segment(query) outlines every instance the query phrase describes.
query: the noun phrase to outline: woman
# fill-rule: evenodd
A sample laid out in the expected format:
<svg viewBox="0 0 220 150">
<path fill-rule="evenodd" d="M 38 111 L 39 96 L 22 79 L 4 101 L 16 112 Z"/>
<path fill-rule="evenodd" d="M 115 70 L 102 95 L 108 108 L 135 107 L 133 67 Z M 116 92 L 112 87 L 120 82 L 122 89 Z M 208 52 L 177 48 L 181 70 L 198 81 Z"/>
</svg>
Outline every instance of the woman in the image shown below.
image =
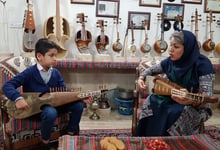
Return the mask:
<svg viewBox="0 0 220 150">
<path fill-rule="evenodd" d="M 140 76 L 138 80 L 138 87 L 142 90 L 146 88 L 144 82 L 145 76 L 150 75 L 165 74 L 170 81 L 175 83 L 183 87 L 185 92 L 189 91 L 195 93 L 201 92 L 205 95 L 212 96 L 213 92 L 213 88 L 215 77 L 215 73 L 212 66 L 210 60 L 206 57 L 200 54 L 198 45 L 194 34 L 188 31 L 183 30 L 174 32 L 171 36 L 171 41 L 169 53 L 170 56 L 164 60 L 159 64 L 157 64 L 143 71 Z M 202 122 L 206 121 L 212 115 L 209 103 L 201 103 L 194 101 L 190 99 L 183 98 L 179 96 L 162 96 L 154 94 L 150 94 L 147 98 L 141 111 L 137 129 L 137 136 L 150 136 L 189 135 L 199 133 L 199 129 Z"/>
</svg>

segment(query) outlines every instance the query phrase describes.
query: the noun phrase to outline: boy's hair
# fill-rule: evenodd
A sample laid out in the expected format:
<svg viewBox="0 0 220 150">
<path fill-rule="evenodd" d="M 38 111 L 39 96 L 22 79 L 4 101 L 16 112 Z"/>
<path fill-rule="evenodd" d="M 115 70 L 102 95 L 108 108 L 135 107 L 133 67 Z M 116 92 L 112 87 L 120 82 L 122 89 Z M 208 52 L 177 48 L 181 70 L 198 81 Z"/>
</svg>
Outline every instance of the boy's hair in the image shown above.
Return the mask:
<svg viewBox="0 0 220 150">
<path fill-rule="evenodd" d="M 43 55 L 44 57 L 45 53 L 46 53 L 50 50 L 48 49 L 52 49 L 54 48 L 58 50 L 62 49 L 57 45 L 57 44 L 50 40 L 46 38 L 42 38 L 38 40 L 35 46 L 35 56 L 37 59 L 37 53 L 39 53 Z"/>
<path fill-rule="evenodd" d="M 173 39 L 177 41 L 183 45 L 184 45 L 184 36 L 183 32 L 179 31 L 175 31 L 171 36 L 170 39 Z"/>
</svg>

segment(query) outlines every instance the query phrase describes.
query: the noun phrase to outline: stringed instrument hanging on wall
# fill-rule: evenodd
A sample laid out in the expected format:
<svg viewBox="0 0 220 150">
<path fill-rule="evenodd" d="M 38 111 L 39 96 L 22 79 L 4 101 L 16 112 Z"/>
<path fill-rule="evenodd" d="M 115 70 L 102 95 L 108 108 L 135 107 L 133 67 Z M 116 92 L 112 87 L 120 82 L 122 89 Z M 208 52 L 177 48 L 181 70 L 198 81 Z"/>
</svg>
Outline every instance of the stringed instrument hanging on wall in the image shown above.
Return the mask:
<svg viewBox="0 0 220 150">
<path fill-rule="evenodd" d="M 209 27 L 210 31 L 209 29 L 210 37 L 210 38 L 204 42 L 202 46 L 205 51 L 209 52 L 213 50 L 214 50 L 215 46 L 215 44 L 213 40 L 213 35 L 214 31 L 212 29 L 212 22 L 215 21 L 215 16 L 212 15 L 212 11 L 209 11 L 209 16 L 207 16 L 207 22 L 209 22 Z"/>
<path fill-rule="evenodd" d="M 117 40 L 113 43 L 112 47 L 113 51 L 119 53 L 122 49 L 122 44 L 120 42 L 119 32 L 118 28 L 118 24 L 122 23 L 118 20 L 121 20 L 121 18 L 117 17 L 115 18 L 114 19 L 114 24 L 116 24 L 116 26 Z"/>
<path fill-rule="evenodd" d="M 23 50 L 26 52 L 30 52 L 34 51 L 36 40 L 35 29 L 35 25 L 33 13 L 33 4 L 31 0 L 27 0 L 27 10 L 25 10 L 25 12 L 23 24 L 24 29 L 23 40 Z"/>
<path fill-rule="evenodd" d="M 195 28 L 194 33 L 198 44 L 199 48 L 201 48 L 201 44 L 198 39 L 198 30 L 199 32 L 198 27 L 198 21 L 201 21 L 201 17 L 200 19 L 201 15 L 198 15 L 198 12 L 196 8 L 195 12 L 195 16 L 191 16 L 191 22 L 195 22 Z"/>
<path fill-rule="evenodd" d="M 109 39 L 107 35 L 105 35 L 104 31 L 104 27 L 106 27 L 108 26 L 104 24 L 108 22 L 103 20 L 98 20 L 97 23 L 97 28 L 98 26 L 101 30 L 101 34 L 97 36 L 95 44 L 96 44 L 96 47 L 99 54 L 102 54 L 107 52 L 106 46 L 109 44 Z"/>
<path fill-rule="evenodd" d="M 131 34 L 131 43 L 128 48 L 128 50 L 131 54 L 131 57 L 135 57 L 135 54 L 137 49 L 135 44 L 134 43 L 135 39 L 134 38 L 134 27 L 135 23 L 134 25 L 133 21 L 130 22 Z"/>
<path fill-rule="evenodd" d="M 82 25 L 82 29 L 76 33 L 75 41 L 80 53 L 88 53 L 88 48 L 89 48 L 88 46 L 91 41 L 92 41 L 92 36 L 90 31 L 89 33 L 89 31 L 85 29 L 85 23 L 87 22 L 85 18 L 88 18 L 88 16 L 85 16 L 84 13 L 78 13 L 77 16 L 77 18 L 80 20 L 76 22 L 79 23 L 83 24 Z"/>
<path fill-rule="evenodd" d="M 148 35 L 147 32 L 148 28 L 147 24 L 148 26 L 148 22 L 146 19 L 142 21 L 144 26 L 145 31 L 144 29 L 145 33 L 145 40 L 143 44 L 141 46 L 141 52 L 143 52 L 145 54 L 149 52 L 150 52 L 151 48 L 150 44 L 148 44 Z"/>
<path fill-rule="evenodd" d="M 161 20 L 161 39 L 157 40 L 154 44 L 154 50 L 158 53 L 163 53 L 167 50 L 168 46 L 167 42 L 164 40 L 164 16 L 162 12 L 160 16 L 158 16 Z"/>
<path fill-rule="evenodd" d="M 56 43 L 56 44 L 60 46 L 61 50 L 58 50 L 57 59 L 61 59 L 67 56 L 67 51 L 64 46 L 65 42 L 70 38 L 70 29 L 68 21 L 64 18 L 60 16 L 60 4 L 59 0 L 56 0 L 56 16 L 51 17 L 45 22 L 44 29 L 44 37 L 49 39 Z"/>
</svg>

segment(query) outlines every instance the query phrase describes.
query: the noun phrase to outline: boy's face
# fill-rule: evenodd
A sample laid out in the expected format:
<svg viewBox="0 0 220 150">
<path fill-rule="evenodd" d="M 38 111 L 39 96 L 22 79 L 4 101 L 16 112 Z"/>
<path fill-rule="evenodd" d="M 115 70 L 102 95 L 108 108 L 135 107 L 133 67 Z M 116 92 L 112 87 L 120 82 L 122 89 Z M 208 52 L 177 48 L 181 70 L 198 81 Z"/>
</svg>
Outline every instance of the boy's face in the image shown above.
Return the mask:
<svg viewBox="0 0 220 150">
<path fill-rule="evenodd" d="M 37 54 L 38 61 L 41 66 L 45 69 L 47 70 L 49 68 L 55 65 L 56 61 L 56 56 L 58 52 L 57 49 L 53 48 L 54 49 L 48 49 L 50 50 L 46 53 L 45 53 L 44 57 L 42 54 L 38 53 Z"/>
</svg>

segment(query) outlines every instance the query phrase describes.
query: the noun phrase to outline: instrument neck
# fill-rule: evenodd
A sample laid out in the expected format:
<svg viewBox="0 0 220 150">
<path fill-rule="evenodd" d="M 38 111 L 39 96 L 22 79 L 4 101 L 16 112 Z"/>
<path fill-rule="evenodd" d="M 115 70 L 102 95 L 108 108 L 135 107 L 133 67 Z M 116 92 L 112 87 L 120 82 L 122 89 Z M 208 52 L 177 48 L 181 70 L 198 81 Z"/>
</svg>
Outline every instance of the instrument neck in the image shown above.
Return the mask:
<svg viewBox="0 0 220 150">
<path fill-rule="evenodd" d="M 61 38 L 60 22 L 60 4 L 59 0 L 56 0 L 56 35 L 58 40 L 62 39 Z"/>
</svg>

